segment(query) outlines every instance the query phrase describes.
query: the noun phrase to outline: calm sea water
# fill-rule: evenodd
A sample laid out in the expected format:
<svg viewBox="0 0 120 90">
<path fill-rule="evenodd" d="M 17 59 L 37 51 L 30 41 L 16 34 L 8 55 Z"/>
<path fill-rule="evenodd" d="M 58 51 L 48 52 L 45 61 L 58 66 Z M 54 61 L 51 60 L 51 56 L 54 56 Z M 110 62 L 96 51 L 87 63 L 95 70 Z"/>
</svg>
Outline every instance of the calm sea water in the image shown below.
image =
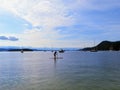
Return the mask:
<svg viewBox="0 0 120 90">
<path fill-rule="evenodd" d="M 53 59 L 53 53 L 51 52 L 26 52 L 22 54 L 23 53 L 17 52 L 0 52 L 0 90 L 120 90 L 120 52 L 73 52 L 69 51 L 59 55 L 60 58 L 56 60 Z"/>
</svg>

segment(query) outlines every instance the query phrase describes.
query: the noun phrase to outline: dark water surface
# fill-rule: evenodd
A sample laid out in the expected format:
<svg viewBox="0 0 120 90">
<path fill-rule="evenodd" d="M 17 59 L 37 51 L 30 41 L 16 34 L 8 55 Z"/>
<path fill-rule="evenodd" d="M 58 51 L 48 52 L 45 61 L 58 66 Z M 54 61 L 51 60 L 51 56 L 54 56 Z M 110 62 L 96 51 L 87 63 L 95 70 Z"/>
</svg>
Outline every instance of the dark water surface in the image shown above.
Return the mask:
<svg viewBox="0 0 120 90">
<path fill-rule="evenodd" d="M 66 52 L 62 54 L 59 54 L 60 59 L 54 60 L 53 57 L 53 53 L 51 52 L 26 52 L 22 54 L 23 53 L 17 52 L 0 52 L 0 90 L 120 90 L 120 52 Z"/>
</svg>

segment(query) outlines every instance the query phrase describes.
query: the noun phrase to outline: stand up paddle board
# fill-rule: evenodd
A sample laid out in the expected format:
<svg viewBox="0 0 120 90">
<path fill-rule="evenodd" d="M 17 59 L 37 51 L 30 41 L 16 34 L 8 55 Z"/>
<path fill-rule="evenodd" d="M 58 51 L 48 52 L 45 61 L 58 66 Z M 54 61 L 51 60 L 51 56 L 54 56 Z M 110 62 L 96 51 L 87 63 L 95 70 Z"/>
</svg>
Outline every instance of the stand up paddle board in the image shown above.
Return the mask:
<svg viewBox="0 0 120 90">
<path fill-rule="evenodd" d="M 58 57 L 54 58 L 55 57 L 49 59 L 63 59 L 63 57 Z"/>
</svg>

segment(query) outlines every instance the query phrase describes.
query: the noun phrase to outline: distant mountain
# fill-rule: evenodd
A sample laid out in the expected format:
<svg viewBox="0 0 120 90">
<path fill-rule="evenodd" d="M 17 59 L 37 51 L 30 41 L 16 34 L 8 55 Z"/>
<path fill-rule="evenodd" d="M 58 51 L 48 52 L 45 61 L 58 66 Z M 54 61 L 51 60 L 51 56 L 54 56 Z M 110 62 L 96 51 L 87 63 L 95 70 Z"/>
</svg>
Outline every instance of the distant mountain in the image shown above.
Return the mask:
<svg viewBox="0 0 120 90">
<path fill-rule="evenodd" d="M 90 51 L 96 49 L 94 50 L 102 51 L 111 50 L 116 51 L 120 50 L 120 41 L 113 42 L 109 41 L 102 41 L 101 43 L 96 46 L 92 47 L 90 47 L 82 49 L 84 51 Z"/>
<path fill-rule="evenodd" d="M 56 51 L 57 50 L 58 51 L 62 49 L 66 51 L 78 51 L 80 49 L 76 48 L 47 48 L 49 47 L 45 48 L 38 48 L 30 47 L 26 47 L 12 46 L 0 46 L 0 51 L 22 51 L 20 50 L 27 51 Z"/>
<path fill-rule="evenodd" d="M 25 48 L 27 49 L 23 48 L 25 49 L 10 49 L 7 51 L 32 51 L 34 50 L 30 49 Z"/>
</svg>

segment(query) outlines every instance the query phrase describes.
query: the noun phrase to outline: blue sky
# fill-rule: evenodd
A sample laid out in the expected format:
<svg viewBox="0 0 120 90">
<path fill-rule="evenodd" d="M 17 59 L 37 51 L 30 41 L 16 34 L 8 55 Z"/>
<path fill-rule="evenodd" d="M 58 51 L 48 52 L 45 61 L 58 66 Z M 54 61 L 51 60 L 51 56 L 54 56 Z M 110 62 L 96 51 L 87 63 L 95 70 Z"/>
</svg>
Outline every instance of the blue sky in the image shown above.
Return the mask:
<svg viewBox="0 0 120 90">
<path fill-rule="evenodd" d="M 104 40 L 116 41 L 119 40 L 120 36 L 120 0 L 21 0 L 0 0 L 0 46 L 22 46 L 43 47 L 78 47 L 93 46 L 94 41 L 95 41 L 97 45 L 98 43 Z"/>
</svg>

